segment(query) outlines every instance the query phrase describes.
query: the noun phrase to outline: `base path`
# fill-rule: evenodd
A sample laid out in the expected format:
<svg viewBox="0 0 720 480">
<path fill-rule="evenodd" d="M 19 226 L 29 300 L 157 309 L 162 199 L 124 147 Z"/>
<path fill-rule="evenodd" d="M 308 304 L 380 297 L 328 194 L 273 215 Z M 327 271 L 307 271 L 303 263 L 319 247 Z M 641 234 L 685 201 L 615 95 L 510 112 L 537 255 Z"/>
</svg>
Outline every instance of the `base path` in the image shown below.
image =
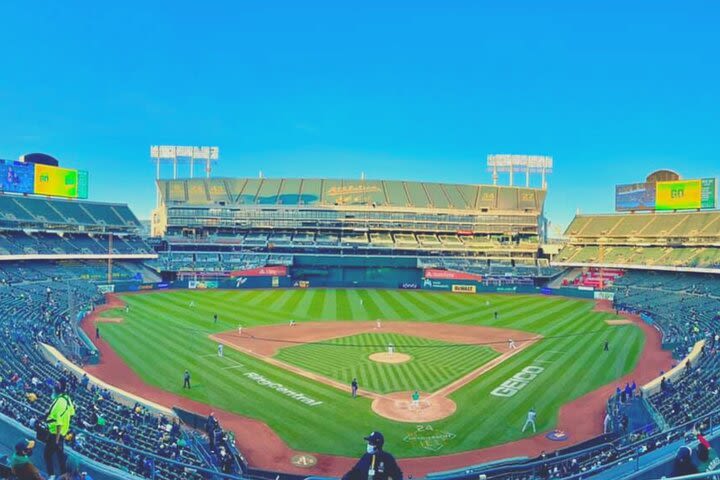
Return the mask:
<svg viewBox="0 0 720 480">
<path fill-rule="evenodd" d="M 346 321 L 342 322 L 305 322 L 293 325 L 277 325 L 242 329 L 242 335 L 235 330 L 218 334 L 210 335 L 210 339 L 312 380 L 326 384 L 343 391 L 351 392 L 351 387 L 346 384 L 277 359 L 272 356 L 281 348 L 298 344 L 315 343 L 362 333 L 399 333 L 464 344 L 481 344 L 500 352 L 499 356 L 435 392 L 424 396 L 423 409 L 407 403 L 413 392 L 396 392 L 390 395 L 359 389 L 357 394 L 373 399 L 372 408 L 376 414 L 394 421 L 418 423 L 425 423 L 443 419 L 455 413 L 457 407 L 449 397 L 452 393 L 531 345 L 543 337 L 538 335 L 532 336 L 526 332 L 516 330 L 477 326 L 452 325 L 426 322 L 384 322 L 380 329 L 375 322 Z M 386 363 L 404 363 L 411 360 L 411 356 L 400 352 L 377 352 L 369 356 L 370 360 Z M 516 346 L 511 349 L 508 340 L 512 338 Z"/>
<path fill-rule="evenodd" d="M 263 422 L 212 407 L 160 389 L 146 383 L 132 370 L 124 362 L 104 340 L 94 341 L 101 354 L 101 364 L 86 366 L 88 372 L 117 387 L 170 408 L 176 406 L 203 415 L 215 412 L 223 427 L 235 433 L 238 448 L 254 468 L 308 475 L 308 469 L 294 466 L 290 461 L 294 456 L 306 454 L 289 448 L 281 438 Z M 643 384 L 655 378 L 660 370 L 668 370 L 672 362 L 671 353 L 661 349 L 661 338 L 658 331 L 645 323 L 638 316 L 622 315 L 643 330 L 646 338 L 645 347 L 634 372 L 563 406 L 560 411 L 557 428 L 570 434 L 573 444 L 582 442 L 602 434 L 604 411 L 607 399 L 614 392 L 617 385 L 635 380 L 639 384 Z M 533 437 L 489 448 L 449 455 L 399 460 L 404 473 L 419 477 L 429 473 L 461 468 L 480 463 L 521 455 L 532 457 L 543 451 L 549 452 L 568 446 L 561 442 L 554 442 L 545 438 L 545 431 Z M 312 469 L 313 474 L 321 476 L 341 476 L 358 460 L 354 458 L 314 454 L 318 462 Z M 89 337 L 93 338 L 96 321 L 101 312 L 125 305 L 115 294 L 107 294 L 105 305 L 99 307 L 82 322 L 82 328 Z"/>
</svg>

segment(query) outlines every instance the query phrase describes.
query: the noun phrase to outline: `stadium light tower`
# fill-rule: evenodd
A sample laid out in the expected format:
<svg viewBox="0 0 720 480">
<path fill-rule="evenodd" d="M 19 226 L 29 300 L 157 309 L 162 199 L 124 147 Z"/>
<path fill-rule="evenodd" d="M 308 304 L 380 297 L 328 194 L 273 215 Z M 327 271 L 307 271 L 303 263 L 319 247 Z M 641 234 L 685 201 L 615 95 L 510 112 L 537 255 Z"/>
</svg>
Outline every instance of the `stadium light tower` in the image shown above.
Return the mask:
<svg viewBox="0 0 720 480">
<path fill-rule="evenodd" d="M 212 168 L 212 164 L 217 162 L 219 158 L 219 147 L 215 146 L 173 146 L 165 145 L 159 146 L 155 145 L 150 147 L 150 155 L 156 166 L 156 180 L 161 179 L 161 164 L 165 163 L 172 164 L 173 168 L 173 179 L 178 179 L 178 165 L 183 164 L 189 164 L 189 177 L 194 178 L 195 161 L 204 161 L 206 178 L 210 178 Z M 160 192 L 158 186 L 157 195 L 157 200 L 158 206 L 160 201 Z"/>
<path fill-rule="evenodd" d="M 487 156 L 487 161 L 488 171 L 492 172 L 493 176 L 493 186 L 498 184 L 499 173 L 509 173 L 509 185 L 513 187 L 514 181 L 514 172 L 525 173 L 526 181 L 526 187 L 530 187 L 530 176 L 534 173 L 540 173 L 542 189 L 547 189 L 546 175 L 552 172 L 553 164 L 553 158 L 549 156 L 525 155 L 493 154 Z"/>
</svg>

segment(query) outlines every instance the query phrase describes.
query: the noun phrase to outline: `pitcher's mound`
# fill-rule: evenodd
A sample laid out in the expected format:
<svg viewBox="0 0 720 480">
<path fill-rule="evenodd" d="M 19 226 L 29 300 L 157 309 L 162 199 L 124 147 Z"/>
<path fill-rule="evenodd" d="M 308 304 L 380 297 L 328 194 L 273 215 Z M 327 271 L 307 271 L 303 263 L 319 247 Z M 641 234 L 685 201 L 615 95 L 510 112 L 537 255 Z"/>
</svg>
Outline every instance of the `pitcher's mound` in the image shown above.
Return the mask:
<svg viewBox="0 0 720 480">
<path fill-rule="evenodd" d="M 395 421 L 411 423 L 420 423 L 437 421 L 452 415 L 456 410 L 456 405 L 451 399 L 439 395 L 435 396 L 422 394 L 418 403 L 413 403 L 411 399 L 412 392 L 400 392 L 377 398 L 372 403 L 372 408 L 375 413 L 381 416 Z"/>
<path fill-rule="evenodd" d="M 376 362 L 385 363 L 395 364 L 404 363 L 412 359 L 410 355 L 402 353 L 398 353 L 378 352 L 379 353 L 374 353 L 369 356 L 369 359 Z"/>
</svg>

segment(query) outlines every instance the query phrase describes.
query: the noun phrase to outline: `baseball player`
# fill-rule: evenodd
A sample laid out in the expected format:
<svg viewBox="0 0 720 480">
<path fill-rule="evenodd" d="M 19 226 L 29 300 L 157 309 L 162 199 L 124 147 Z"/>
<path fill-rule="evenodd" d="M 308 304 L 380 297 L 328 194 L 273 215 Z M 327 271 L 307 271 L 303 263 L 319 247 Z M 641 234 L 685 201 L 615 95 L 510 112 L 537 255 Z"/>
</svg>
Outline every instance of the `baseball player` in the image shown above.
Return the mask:
<svg viewBox="0 0 720 480">
<path fill-rule="evenodd" d="M 376 328 L 379 329 L 381 328 L 381 321 L 382 320 L 378 319 L 376 321 Z"/>
<path fill-rule="evenodd" d="M 241 336 L 242 336 L 242 328 L 243 328 L 241 324 L 239 324 L 238 327 L 238 335 Z"/>
<path fill-rule="evenodd" d="M 517 347 L 513 339 L 509 339 L 508 342 L 508 349 L 511 350 L 517 349 Z"/>
<path fill-rule="evenodd" d="M 191 300 L 189 303 L 189 308 L 193 308 L 195 307 L 195 303 L 194 300 Z"/>
<path fill-rule="evenodd" d="M 419 393 L 416 389 L 413 394 L 411 396 L 411 407 L 416 409 L 419 408 L 420 404 L 419 405 L 420 395 Z"/>
<path fill-rule="evenodd" d="M 213 323 L 216 324 L 217 324 L 218 319 L 218 315 L 216 312 L 213 316 Z"/>
<path fill-rule="evenodd" d="M 536 430 L 536 411 L 533 407 L 528 411 L 526 420 L 524 425 L 522 429 L 522 432 L 526 432 L 525 431 L 528 426 L 532 426 L 533 431 L 535 434 Z"/>
<path fill-rule="evenodd" d="M 352 397 L 355 398 L 357 397 L 358 385 L 357 379 L 355 378 L 354 377 L 351 383 Z"/>
<path fill-rule="evenodd" d="M 184 372 L 183 379 L 183 389 L 188 388 L 186 389 L 191 389 L 191 385 L 190 380 L 191 378 L 189 370 L 186 369 Z"/>
<path fill-rule="evenodd" d="M 391 355 L 395 352 L 394 351 L 395 348 L 393 343 L 389 343 L 388 346 L 388 354 Z"/>
<path fill-rule="evenodd" d="M 222 358 L 223 356 L 223 345 L 221 342 L 219 345 L 218 343 L 217 352 L 218 356 Z"/>
</svg>

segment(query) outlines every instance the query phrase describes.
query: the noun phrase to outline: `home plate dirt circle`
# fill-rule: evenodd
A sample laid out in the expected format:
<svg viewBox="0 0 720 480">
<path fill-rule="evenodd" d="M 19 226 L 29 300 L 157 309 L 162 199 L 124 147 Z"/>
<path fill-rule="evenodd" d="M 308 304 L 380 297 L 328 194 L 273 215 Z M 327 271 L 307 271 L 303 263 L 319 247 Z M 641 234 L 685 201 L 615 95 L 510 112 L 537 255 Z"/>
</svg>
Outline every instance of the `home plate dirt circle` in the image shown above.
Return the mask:
<svg viewBox="0 0 720 480">
<path fill-rule="evenodd" d="M 450 416 L 455 413 L 457 407 L 454 401 L 441 395 L 420 394 L 420 400 L 417 405 L 413 405 L 411 398 L 412 392 L 398 392 L 376 398 L 372 403 L 372 409 L 376 414 L 394 421 L 410 423 L 418 423 L 431 422 L 443 419 Z"/>
<path fill-rule="evenodd" d="M 381 363 L 397 364 L 404 363 L 411 360 L 413 358 L 407 354 L 401 353 L 377 352 L 379 353 L 374 353 L 369 356 L 369 360 Z"/>
</svg>

